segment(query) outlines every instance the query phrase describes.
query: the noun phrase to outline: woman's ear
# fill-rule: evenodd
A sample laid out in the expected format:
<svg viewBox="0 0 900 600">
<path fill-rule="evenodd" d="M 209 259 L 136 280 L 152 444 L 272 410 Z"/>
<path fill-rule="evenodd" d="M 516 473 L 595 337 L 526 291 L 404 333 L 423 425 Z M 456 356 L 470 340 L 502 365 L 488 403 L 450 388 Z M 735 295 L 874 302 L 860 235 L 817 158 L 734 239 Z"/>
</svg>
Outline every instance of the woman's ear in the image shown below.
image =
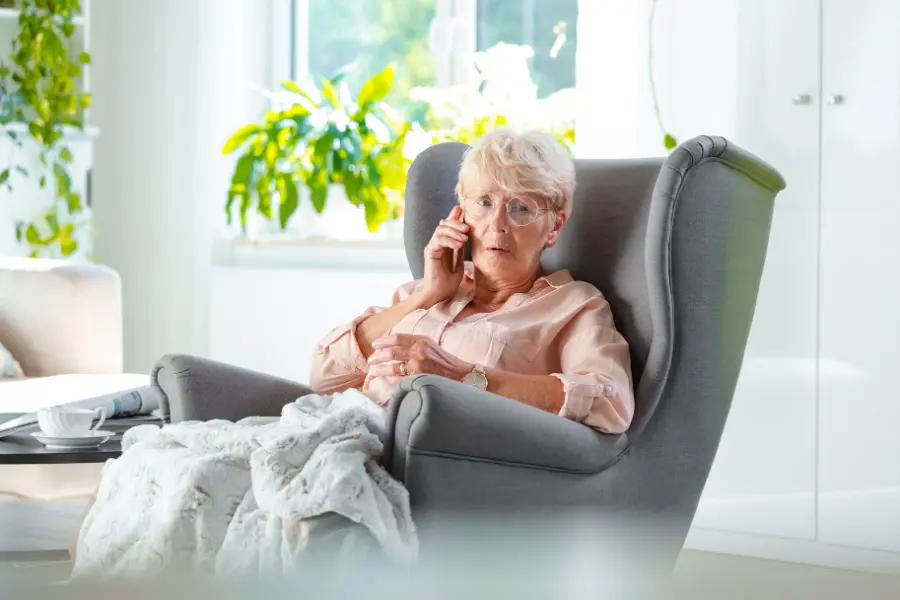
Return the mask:
<svg viewBox="0 0 900 600">
<path fill-rule="evenodd" d="M 567 215 L 563 210 L 555 215 L 556 217 L 553 227 L 548 234 L 546 243 L 545 244 L 545 248 L 550 248 L 557 243 L 561 230 L 567 219 Z"/>
</svg>

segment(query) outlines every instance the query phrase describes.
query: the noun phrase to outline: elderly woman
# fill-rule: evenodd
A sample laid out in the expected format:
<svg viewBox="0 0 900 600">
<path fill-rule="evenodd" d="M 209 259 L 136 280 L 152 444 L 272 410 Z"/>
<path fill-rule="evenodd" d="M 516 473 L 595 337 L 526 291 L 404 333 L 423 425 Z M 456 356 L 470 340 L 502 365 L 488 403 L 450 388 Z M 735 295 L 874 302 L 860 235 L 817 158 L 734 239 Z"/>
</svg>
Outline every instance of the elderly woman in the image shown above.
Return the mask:
<svg viewBox="0 0 900 600">
<path fill-rule="evenodd" d="M 503 129 L 489 133 L 464 155 L 456 190 L 459 203 L 438 226 L 425 250 L 425 278 L 407 283 L 395 291 L 390 308 L 370 308 L 349 323 L 332 330 L 317 346 L 310 381 L 313 390 L 324 395 L 356 387 L 383 405 L 404 377 L 425 372 L 460 381 L 584 424 L 606 433 L 621 433 L 629 427 L 634 409 L 628 344 L 616 329 L 609 305 L 596 287 L 573 279 L 566 270 L 546 274 L 540 264 L 541 251 L 554 245 L 571 213 L 575 183 L 574 166 L 566 151 L 551 137 L 537 132 L 517 133 Z M 464 244 L 471 246 L 472 262 L 463 263 Z"/>
</svg>

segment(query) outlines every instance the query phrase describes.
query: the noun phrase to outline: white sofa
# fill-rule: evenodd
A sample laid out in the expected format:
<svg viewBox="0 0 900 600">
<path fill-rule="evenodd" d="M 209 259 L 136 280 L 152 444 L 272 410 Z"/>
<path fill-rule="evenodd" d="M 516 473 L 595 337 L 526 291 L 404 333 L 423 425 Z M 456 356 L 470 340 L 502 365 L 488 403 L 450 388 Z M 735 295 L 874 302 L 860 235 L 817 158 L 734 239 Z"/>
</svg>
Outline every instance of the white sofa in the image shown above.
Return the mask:
<svg viewBox="0 0 900 600">
<path fill-rule="evenodd" d="M 122 302 L 120 276 L 112 269 L 99 265 L 70 263 L 63 261 L 21 258 L 0 258 L 0 340 L 19 362 L 27 378 L 42 378 L 70 374 L 95 375 L 102 387 L 122 375 L 123 355 Z M 77 464 L 73 465 L 0 465 L 0 552 L 63 550 L 67 547 L 68 538 L 99 478 L 101 464 Z M 0 413 L 13 411 L 3 409 L 3 387 L 12 390 L 22 384 L 9 385 L 9 380 L 0 380 Z M 59 380 L 65 385 L 66 377 Z"/>
<path fill-rule="evenodd" d="M 0 258 L 0 340 L 20 363 L 27 377 L 39 377 L 71 373 L 94 374 L 116 374 L 122 372 L 122 310 L 121 283 L 118 274 L 108 267 L 90 264 L 74 264 L 55 260 L 20 258 Z"/>
</svg>

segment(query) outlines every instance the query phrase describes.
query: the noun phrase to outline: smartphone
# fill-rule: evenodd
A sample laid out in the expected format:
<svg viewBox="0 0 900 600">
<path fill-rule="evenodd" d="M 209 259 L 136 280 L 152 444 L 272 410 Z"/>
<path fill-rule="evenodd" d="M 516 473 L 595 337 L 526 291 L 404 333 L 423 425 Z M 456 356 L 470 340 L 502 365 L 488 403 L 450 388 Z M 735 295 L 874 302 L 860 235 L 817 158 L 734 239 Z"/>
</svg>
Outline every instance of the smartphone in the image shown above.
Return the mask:
<svg viewBox="0 0 900 600">
<path fill-rule="evenodd" d="M 454 248 L 452 256 L 451 272 L 455 273 L 457 269 L 458 260 L 458 256 L 459 250 Z M 465 223 L 465 213 L 463 212 L 460 217 L 459 221 Z M 464 244 L 463 250 L 465 250 L 465 246 Z"/>
</svg>

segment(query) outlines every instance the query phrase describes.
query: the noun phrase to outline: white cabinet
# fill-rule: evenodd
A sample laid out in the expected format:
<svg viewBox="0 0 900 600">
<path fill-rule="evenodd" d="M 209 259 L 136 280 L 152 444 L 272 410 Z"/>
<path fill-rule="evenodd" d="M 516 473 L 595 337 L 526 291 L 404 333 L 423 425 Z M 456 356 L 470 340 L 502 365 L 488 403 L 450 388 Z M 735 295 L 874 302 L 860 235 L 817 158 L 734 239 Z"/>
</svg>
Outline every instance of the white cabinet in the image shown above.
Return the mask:
<svg viewBox="0 0 900 600">
<path fill-rule="evenodd" d="M 823 0 L 822 122 L 819 413 L 819 537 L 822 542 L 900 552 L 900 349 L 900 195 L 897 182 L 900 169 L 900 3 L 896 0 Z"/>
<path fill-rule="evenodd" d="M 800 558 L 856 552 L 900 553 L 900 314 L 900 195 L 896 188 L 900 166 L 900 2 L 896 0 L 735 0 L 738 4 L 735 142 L 777 166 L 789 184 L 777 200 L 768 255 L 745 359 L 728 424 L 693 526 L 703 531 L 730 532 L 739 543 L 763 556 Z"/>
<path fill-rule="evenodd" d="M 735 142 L 777 166 L 789 184 L 777 199 L 766 264 L 744 362 L 726 429 L 694 522 L 695 526 L 810 540 L 815 538 L 816 452 L 816 399 L 818 215 L 818 156 L 819 22 L 809 16 L 817 14 L 819 0 L 756 0 L 739 3 L 738 11 Z"/>
</svg>

